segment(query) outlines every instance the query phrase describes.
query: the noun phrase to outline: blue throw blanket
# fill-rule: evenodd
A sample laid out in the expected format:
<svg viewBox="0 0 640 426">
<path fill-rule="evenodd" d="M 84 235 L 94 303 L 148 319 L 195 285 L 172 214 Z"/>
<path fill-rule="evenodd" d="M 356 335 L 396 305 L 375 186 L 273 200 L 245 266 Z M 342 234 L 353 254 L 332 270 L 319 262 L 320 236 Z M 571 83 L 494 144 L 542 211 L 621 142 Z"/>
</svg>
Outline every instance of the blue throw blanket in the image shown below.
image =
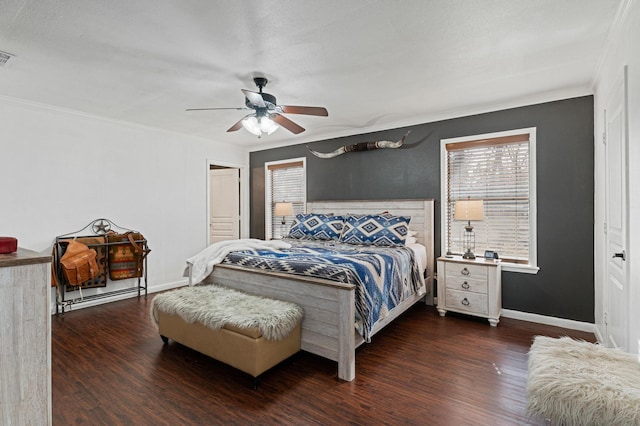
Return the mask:
<svg viewBox="0 0 640 426">
<path fill-rule="evenodd" d="M 325 279 L 355 285 L 355 294 L 356 326 L 365 341 L 369 342 L 372 328 L 377 321 L 385 317 L 390 310 L 411 295 L 424 291 L 425 286 L 423 276 L 417 265 L 413 251 L 405 247 L 387 247 L 361 246 L 331 242 L 300 241 L 287 239 L 292 245 L 291 249 L 273 250 L 252 249 L 230 252 L 221 263 L 246 267 Z"/>
</svg>

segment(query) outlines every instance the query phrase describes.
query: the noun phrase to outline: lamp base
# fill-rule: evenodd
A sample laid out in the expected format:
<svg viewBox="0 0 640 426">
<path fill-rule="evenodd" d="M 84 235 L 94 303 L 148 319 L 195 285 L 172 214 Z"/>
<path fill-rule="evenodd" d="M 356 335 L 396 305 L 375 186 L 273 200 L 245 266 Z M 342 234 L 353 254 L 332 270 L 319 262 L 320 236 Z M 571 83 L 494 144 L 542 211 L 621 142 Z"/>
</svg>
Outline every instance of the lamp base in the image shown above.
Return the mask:
<svg viewBox="0 0 640 426">
<path fill-rule="evenodd" d="M 462 255 L 463 259 L 475 259 L 476 257 L 472 251 L 475 247 L 475 234 L 473 231 L 473 225 L 472 227 L 469 220 L 469 224 L 465 228 L 465 232 L 463 232 L 463 248 L 465 249 L 465 253 Z"/>
<path fill-rule="evenodd" d="M 476 256 L 469 250 L 468 250 L 462 255 L 463 259 L 476 259 Z"/>
</svg>

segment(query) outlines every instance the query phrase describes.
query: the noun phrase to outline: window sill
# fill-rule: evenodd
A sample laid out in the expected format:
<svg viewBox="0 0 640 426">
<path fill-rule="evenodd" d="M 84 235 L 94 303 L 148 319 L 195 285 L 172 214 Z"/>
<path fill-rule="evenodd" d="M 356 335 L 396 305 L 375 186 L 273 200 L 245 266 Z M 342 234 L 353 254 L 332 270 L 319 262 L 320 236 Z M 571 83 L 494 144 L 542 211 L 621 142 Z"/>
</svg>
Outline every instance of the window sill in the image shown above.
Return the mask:
<svg viewBox="0 0 640 426">
<path fill-rule="evenodd" d="M 537 274 L 540 268 L 536 266 L 506 262 L 502 262 L 502 271 L 522 273 L 533 274 Z"/>
</svg>

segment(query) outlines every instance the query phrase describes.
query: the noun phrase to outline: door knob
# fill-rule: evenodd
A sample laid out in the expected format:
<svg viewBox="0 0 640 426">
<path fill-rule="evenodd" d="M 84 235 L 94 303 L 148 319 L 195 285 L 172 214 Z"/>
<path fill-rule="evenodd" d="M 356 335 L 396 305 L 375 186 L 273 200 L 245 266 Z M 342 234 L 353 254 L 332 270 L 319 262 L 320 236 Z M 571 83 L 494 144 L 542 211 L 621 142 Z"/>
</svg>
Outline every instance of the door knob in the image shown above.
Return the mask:
<svg viewBox="0 0 640 426">
<path fill-rule="evenodd" d="M 626 253 L 624 250 L 620 253 L 616 253 L 611 257 L 614 258 L 621 258 L 624 262 L 626 259 Z"/>
</svg>

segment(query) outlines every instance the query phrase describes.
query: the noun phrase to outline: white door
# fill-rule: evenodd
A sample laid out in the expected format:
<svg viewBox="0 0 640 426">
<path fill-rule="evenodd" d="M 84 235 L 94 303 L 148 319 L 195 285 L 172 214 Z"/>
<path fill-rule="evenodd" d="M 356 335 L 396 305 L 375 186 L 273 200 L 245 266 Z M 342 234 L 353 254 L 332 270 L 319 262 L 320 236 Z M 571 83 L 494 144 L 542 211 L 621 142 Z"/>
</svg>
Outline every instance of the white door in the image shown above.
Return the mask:
<svg viewBox="0 0 640 426">
<path fill-rule="evenodd" d="M 627 265 L 626 257 L 627 253 L 627 182 L 626 149 L 627 145 L 626 72 L 625 68 L 624 76 L 617 84 L 605 111 L 606 193 L 606 233 L 607 275 L 605 286 L 605 305 L 604 318 L 607 342 L 607 346 L 617 347 L 627 351 L 629 347 L 627 340 L 629 308 L 628 303 L 629 296 Z"/>
<path fill-rule="evenodd" d="M 227 168 L 223 169 L 214 169 L 210 170 L 210 238 L 209 244 L 221 241 L 235 239 L 239 239 L 239 231 L 240 209 L 239 203 L 240 191 L 239 169 L 235 168 Z"/>
</svg>

